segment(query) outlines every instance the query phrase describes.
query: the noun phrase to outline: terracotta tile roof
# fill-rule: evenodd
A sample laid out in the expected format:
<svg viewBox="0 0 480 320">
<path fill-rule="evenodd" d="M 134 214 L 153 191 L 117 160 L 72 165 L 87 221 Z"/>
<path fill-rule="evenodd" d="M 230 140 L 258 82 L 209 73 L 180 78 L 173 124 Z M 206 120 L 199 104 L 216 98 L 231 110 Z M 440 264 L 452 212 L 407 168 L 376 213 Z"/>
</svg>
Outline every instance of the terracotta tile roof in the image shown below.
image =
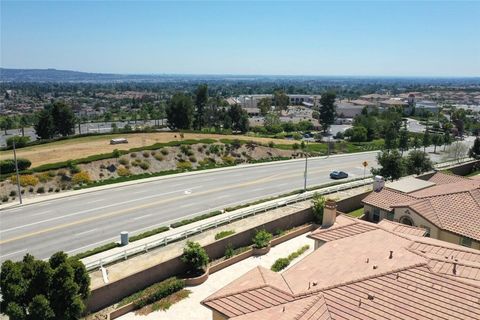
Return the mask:
<svg viewBox="0 0 480 320">
<path fill-rule="evenodd" d="M 426 232 L 426 230 L 422 228 L 412 226 L 408 226 L 400 223 L 395 222 L 385 219 L 381 220 L 377 225 L 381 227 L 396 233 L 408 235 L 412 235 L 420 237 L 424 236 Z"/>
<path fill-rule="evenodd" d="M 216 294 L 206 299 L 203 304 L 235 320 L 288 320 L 341 319 L 480 319 L 480 251 L 429 238 L 418 237 L 413 234 L 398 233 L 390 229 L 396 224 L 389 224 L 384 227 L 372 224 L 371 230 L 330 241 L 279 275 L 291 290 L 287 292 L 275 287 L 274 282 L 282 284 L 277 276 L 268 277 L 274 272 L 263 268 L 256 268 L 230 284 L 224 295 Z M 366 222 L 346 224 L 350 219 L 340 217 L 344 224 L 335 230 L 343 229 L 370 223 Z M 248 283 L 247 287 L 236 286 L 243 283 Z M 324 229 L 319 234 L 325 234 Z M 389 251 L 393 253 L 390 259 Z M 252 286 L 257 281 L 257 287 Z"/>
<path fill-rule="evenodd" d="M 324 241 L 326 242 L 340 239 L 348 237 L 373 230 L 377 228 L 375 225 L 364 223 L 359 222 L 361 221 L 353 221 L 350 223 L 345 225 L 335 226 L 325 229 L 320 228 L 312 232 L 309 236 L 311 238 Z"/>
<path fill-rule="evenodd" d="M 407 203 L 416 199 L 410 195 L 406 194 L 386 188 L 384 188 L 379 192 L 372 192 L 366 197 L 362 201 L 363 204 L 365 204 L 377 207 L 386 211 L 392 211 L 392 205 L 399 203 Z"/>
<path fill-rule="evenodd" d="M 428 181 L 433 182 L 437 185 L 447 184 L 451 183 L 460 182 L 470 179 L 459 176 L 451 174 L 444 173 L 439 171 L 437 171 L 433 176 L 428 179 Z"/>
</svg>

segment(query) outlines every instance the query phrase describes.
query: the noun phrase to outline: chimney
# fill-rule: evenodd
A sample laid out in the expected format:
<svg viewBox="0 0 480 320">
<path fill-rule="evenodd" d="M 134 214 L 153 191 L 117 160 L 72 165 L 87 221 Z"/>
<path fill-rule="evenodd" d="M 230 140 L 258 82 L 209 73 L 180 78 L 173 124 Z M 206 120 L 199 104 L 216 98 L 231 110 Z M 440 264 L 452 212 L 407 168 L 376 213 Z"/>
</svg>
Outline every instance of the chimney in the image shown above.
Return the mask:
<svg viewBox="0 0 480 320">
<path fill-rule="evenodd" d="M 335 223 L 337 211 L 336 209 L 337 209 L 336 201 L 332 199 L 327 199 L 325 204 L 323 216 L 322 225 L 323 228 L 327 228 L 331 226 Z"/>
</svg>

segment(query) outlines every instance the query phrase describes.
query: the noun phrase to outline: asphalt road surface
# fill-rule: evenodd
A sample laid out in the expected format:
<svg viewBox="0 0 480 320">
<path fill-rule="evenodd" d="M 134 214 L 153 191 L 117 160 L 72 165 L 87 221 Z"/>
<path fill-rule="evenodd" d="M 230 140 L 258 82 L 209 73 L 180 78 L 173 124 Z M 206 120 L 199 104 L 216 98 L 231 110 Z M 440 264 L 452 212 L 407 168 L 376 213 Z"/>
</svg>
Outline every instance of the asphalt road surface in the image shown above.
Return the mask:
<svg viewBox="0 0 480 320">
<path fill-rule="evenodd" d="M 206 171 L 195 175 L 169 178 L 152 182 L 104 190 L 0 211 L 0 260 L 19 259 L 28 252 L 39 258 L 45 258 L 59 250 L 71 252 L 87 250 L 113 240 L 118 240 L 120 231 L 127 231 L 134 234 L 183 217 L 208 212 L 235 204 L 303 188 L 305 161 L 295 161 L 257 166 L 243 166 L 220 171 Z M 362 161 L 374 164 L 375 153 L 368 153 L 318 159 L 308 159 L 308 186 L 331 182 L 328 174 L 333 170 L 344 170 L 353 178 L 363 177 Z"/>
<path fill-rule="evenodd" d="M 208 212 L 237 204 L 284 193 L 303 188 L 305 163 L 303 159 L 299 161 L 275 162 L 264 165 L 250 165 L 234 167 L 223 170 L 208 170 L 195 175 L 183 176 L 174 176 L 151 182 L 119 187 L 32 204 L 16 208 L 0 210 L 0 262 L 8 259 L 19 260 L 28 252 L 39 258 L 46 258 L 56 251 L 62 250 L 71 253 L 84 251 L 108 242 L 119 240 L 119 232 L 128 230 L 131 235 L 190 216 Z M 308 159 L 308 185 L 312 186 L 330 182 L 329 173 L 334 170 L 341 170 L 349 173 L 349 179 L 363 177 L 364 171 L 362 164 L 364 160 L 369 163 L 368 172 L 372 166 L 376 166 L 375 152 Z M 431 160 L 440 161 L 436 155 Z"/>
</svg>

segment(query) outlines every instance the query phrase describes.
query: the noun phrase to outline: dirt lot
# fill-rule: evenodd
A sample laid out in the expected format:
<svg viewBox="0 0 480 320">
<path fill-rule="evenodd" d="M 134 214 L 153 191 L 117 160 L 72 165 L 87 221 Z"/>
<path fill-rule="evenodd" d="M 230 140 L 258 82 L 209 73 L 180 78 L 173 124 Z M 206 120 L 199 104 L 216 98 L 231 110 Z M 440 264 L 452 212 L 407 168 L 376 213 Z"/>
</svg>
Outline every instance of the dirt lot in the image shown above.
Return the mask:
<svg viewBox="0 0 480 320">
<path fill-rule="evenodd" d="M 110 152 L 115 149 L 124 150 L 132 148 L 146 146 L 158 143 L 162 143 L 181 140 L 179 133 L 166 132 L 156 133 L 121 134 L 86 137 L 61 141 L 19 149 L 17 152 L 18 157 L 29 159 L 34 167 L 44 164 L 57 162 L 86 157 L 92 155 Z M 185 133 L 183 139 L 232 139 L 251 140 L 262 143 L 267 143 L 271 141 L 283 144 L 292 144 L 297 141 L 231 135 Z M 110 139 L 120 137 L 126 137 L 130 143 L 126 144 L 110 145 Z M 12 150 L 0 152 L 0 160 L 13 158 Z"/>
</svg>

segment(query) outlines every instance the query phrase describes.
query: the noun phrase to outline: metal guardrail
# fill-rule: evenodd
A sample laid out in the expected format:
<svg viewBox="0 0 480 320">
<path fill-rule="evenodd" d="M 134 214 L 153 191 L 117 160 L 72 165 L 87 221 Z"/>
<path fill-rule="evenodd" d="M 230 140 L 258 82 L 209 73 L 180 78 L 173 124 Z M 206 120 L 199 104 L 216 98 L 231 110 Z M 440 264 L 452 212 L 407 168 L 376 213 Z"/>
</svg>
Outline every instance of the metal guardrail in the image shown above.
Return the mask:
<svg viewBox="0 0 480 320">
<path fill-rule="evenodd" d="M 373 183 L 370 175 L 368 178 L 352 181 L 337 185 L 323 188 L 274 200 L 268 202 L 237 210 L 235 214 L 224 215 L 220 218 L 210 222 L 205 223 L 187 230 L 181 231 L 147 243 L 126 249 L 86 264 L 85 265 L 89 271 L 120 260 L 126 260 L 130 257 L 158 247 L 165 246 L 170 243 L 185 239 L 189 237 L 203 232 L 207 230 L 255 215 L 273 209 L 309 199 L 316 193 L 324 195 L 355 188 Z M 435 164 L 436 169 L 447 167 L 471 161 L 473 159 L 467 158 Z"/>
<path fill-rule="evenodd" d="M 86 264 L 85 265 L 88 271 L 93 270 L 120 260 L 126 260 L 130 257 L 138 254 L 147 252 L 152 249 L 159 247 L 168 245 L 170 243 L 185 239 L 189 237 L 203 232 L 207 230 L 255 215 L 270 210 L 309 199 L 316 193 L 324 195 L 355 188 L 367 185 L 372 183 L 372 178 L 369 177 L 364 179 L 352 181 L 341 184 L 290 196 L 266 202 L 266 203 L 240 209 L 234 214 L 226 215 L 218 219 L 200 225 L 187 230 L 181 231 L 147 243 L 126 249 Z"/>
</svg>

